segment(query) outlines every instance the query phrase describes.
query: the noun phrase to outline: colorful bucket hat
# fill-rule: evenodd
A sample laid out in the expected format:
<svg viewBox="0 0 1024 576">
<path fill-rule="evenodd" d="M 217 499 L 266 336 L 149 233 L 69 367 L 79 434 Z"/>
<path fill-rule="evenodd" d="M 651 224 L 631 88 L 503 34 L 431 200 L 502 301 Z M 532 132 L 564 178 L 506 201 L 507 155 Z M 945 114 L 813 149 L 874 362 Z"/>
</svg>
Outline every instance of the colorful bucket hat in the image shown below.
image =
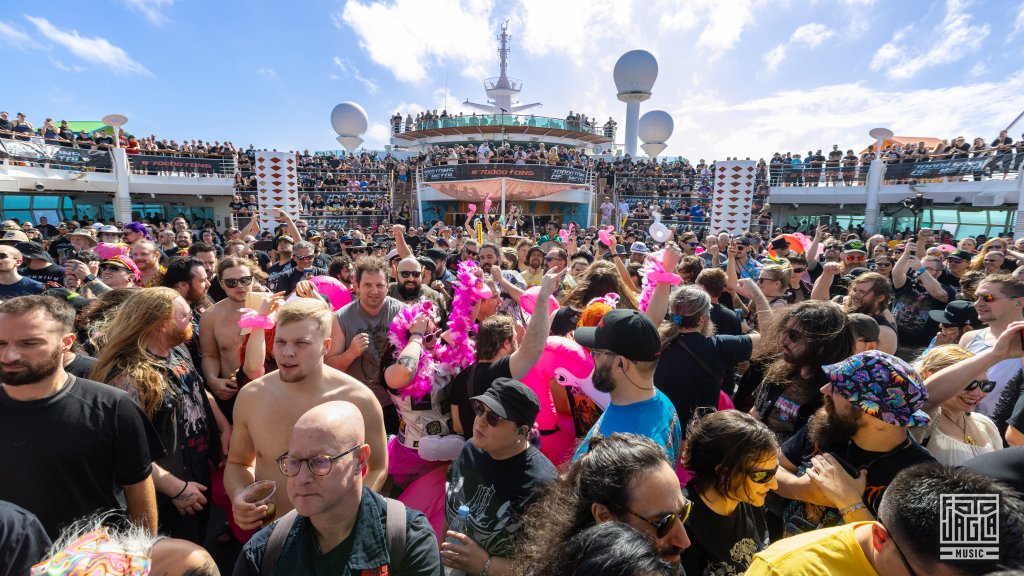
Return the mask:
<svg viewBox="0 0 1024 576">
<path fill-rule="evenodd" d="M 929 396 L 921 378 L 913 368 L 901 359 L 877 350 L 873 350 L 855 355 L 841 362 L 822 367 L 828 377 L 833 389 L 864 413 L 890 424 L 902 427 L 915 427 L 927 425 L 931 419 L 921 408 Z"/>
</svg>

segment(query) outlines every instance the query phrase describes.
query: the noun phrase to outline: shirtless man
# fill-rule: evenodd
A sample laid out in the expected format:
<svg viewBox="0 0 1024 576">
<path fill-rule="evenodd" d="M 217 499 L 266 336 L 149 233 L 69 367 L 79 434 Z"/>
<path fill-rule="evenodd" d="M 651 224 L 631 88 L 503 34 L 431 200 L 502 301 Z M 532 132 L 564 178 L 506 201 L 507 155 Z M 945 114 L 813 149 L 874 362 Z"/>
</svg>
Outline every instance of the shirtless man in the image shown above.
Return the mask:
<svg viewBox="0 0 1024 576">
<path fill-rule="evenodd" d="M 234 402 L 239 386 L 236 376 L 242 363 L 240 352 L 244 337 L 238 327 L 245 301 L 253 286 L 253 276 L 248 261 L 237 257 L 229 256 L 220 261 L 217 268 L 218 280 L 227 297 L 208 309 L 202 316 L 199 323 L 199 337 L 202 355 L 202 369 L 204 377 L 225 416 L 231 421 Z"/>
<path fill-rule="evenodd" d="M 275 499 L 278 518 L 293 508 L 286 491 L 286 479 L 280 472 L 275 460 L 287 451 L 290 434 L 297 419 L 313 407 L 332 401 L 347 401 L 359 408 L 365 423 L 365 439 L 371 450 L 364 482 L 371 490 L 380 490 L 387 476 L 387 453 L 382 410 L 377 400 L 365 385 L 324 363 L 324 358 L 331 346 L 332 316 L 326 305 L 317 299 L 299 298 L 283 306 L 278 314 L 274 344 L 274 352 L 279 369 L 253 381 L 239 392 L 234 413 L 235 419 L 224 483 L 231 498 L 235 522 L 244 530 L 258 528 L 265 520 L 266 506 L 257 507 L 241 500 L 241 492 L 257 479 L 274 480 L 278 487 Z"/>
</svg>

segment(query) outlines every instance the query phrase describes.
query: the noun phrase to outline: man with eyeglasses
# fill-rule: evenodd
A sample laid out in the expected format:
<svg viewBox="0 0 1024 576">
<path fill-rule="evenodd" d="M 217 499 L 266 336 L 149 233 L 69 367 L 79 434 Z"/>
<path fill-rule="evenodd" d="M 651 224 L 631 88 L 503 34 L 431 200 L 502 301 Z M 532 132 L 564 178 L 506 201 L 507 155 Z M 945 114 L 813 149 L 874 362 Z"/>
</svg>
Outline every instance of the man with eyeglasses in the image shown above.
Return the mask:
<svg viewBox="0 0 1024 576">
<path fill-rule="evenodd" d="M 443 316 L 445 307 L 442 295 L 435 290 L 422 283 L 423 268 L 416 258 L 410 256 L 400 260 L 397 264 L 398 281 L 389 283 L 388 290 L 388 296 L 401 301 L 407 305 L 415 304 L 427 300 L 433 303 L 435 310 L 439 315 Z"/>
<path fill-rule="evenodd" d="M 420 512 L 388 501 L 364 484 L 362 473 L 370 465 L 371 447 L 366 444 L 364 416 L 360 408 L 350 402 L 334 401 L 314 407 L 300 416 L 291 431 L 286 450 L 276 458 L 276 467 L 286 482 L 286 497 L 294 506 L 294 511 L 275 524 L 256 533 L 239 554 L 233 573 L 238 576 L 256 576 L 268 574 L 347 574 L 364 573 L 418 576 L 436 576 L 442 573 L 436 536 L 425 516 Z M 389 518 L 388 514 L 405 514 L 401 519 Z M 405 541 L 401 549 L 391 548 L 399 541 Z"/>
<path fill-rule="evenodd" d="M 942 275 L 944 268 L 940 259 L 928 256 L 920 260 L 916 257 L 916 243 L 908 242 L 905 251 L 900 257 L 892 271 L 892 279 L 895 295 L 892 311 L 896 321 L 899 343 L 899 348 L 896 355 L 905 359 L 913 359 L 927 346 L 938 329 L 938 325 L 929 315 L 930 310 L 943 310 L 948 303 L 956 298 L 956 290 L 951 286 L 941 284 L 938 279 Z M 908 274 L 911 270 L 917 273 L 912 280 Z"/>
<path fill-rule="evenodd" d="M 474 261 L 478 259 L 479 255 L 479 246 L 475 240 L 467 240 L 463 242 L 461 257 L 461 261 Z"/>
<path fill-rule="evenodd" d="M 315 250 L 313 243 L 303 240 L 294 245 L 292 256 L 292 266 L 268 278 L 268 287 L 274 292 L 284 292 L 286 296 L 291 294 L 300 281 L 321 275 L 327 275 L 327 269 L 314 266 Z"/>
<path fill-rule="evenodd" d="M 213 393 L 216 401 L 227 418 L 231 422 L 235 396 L 242 383 L 238 382 L 238 376 L 245 376 L 240 370 L 241 362 L 240 352 L 244 338 L 237 326 L 246 305 L 247 295 L 252 291 L 254 279 L 250 260 L 232 256 L 221 259 L 217 269 L 217 280 L 225 294 L 225 298 L 208 309 L 200 318 L 198 329 L 201 354 L 201 368 L 207 385 Z"/>
<path fill-rule="evenodd" d="M 615 433 L 607 436 L 596 434 L 590 440 L 590 448 L 587 454 L 573 462 L 570 468 L 526 515 L 521 554 L 527 565 L 552 556 L 574 536 L 596 524 L 613 521 L 625 523 L 652 539 L 662 559 L 676 567 L 680 565 L 682 552 L 692 545 L 685 526 L 693 505 L 679 488 L 679 481 L 674 467 L 666 460 L 663 448 L 647 437 L 625 433 Z"/>
<path fill-rule="evenodd" d="M 376 491 L 383 487 L 387 474 L 387 453 L 383 417 L 379 403 L 366 385 L 324 363 L 324 359 L 330 348 L 333 319 L 329 308 L 320 298 L 297 298 L 281 307 L 277 314 L 274 341 L 274 355 L 279 369 L 251 382 L 240 390 L 234 410 L 234 422 L 227 465 L 224 474 L 225 489 L 231 499 L 234 522 L 243 530 L 251 530 L 266 525 L 268 508 L 247 502 L 241 496 L 246 487 L 258 480 L 274 480 L 278 487 L 274 501 L 278 515 L 291 511 L 293 490 L 283 491 L 287 476 L 275 459 L 284 454 L 308 459 L 326 448 L 290 453 L 293 428 L 301 416 L 315 407 L 335 401 L 349 401 L 360 415 L 344 414 L 345 419 L 361 428 L 362 434 L 352 436 L 370 447 L 362 450 L 357 462 L 347 461 L 349 478 L 365 474 L 365 484 Z M 299 493 L 330 507 L 331 498 L 312 487 Z M 349 446 L 335 445 L 329 453 L 335 456 Z M 299 512 L 304 516 L 311 516 L 311 510 L 304 508 Z M 306 482 L 313 479 L 303 473 L 299 478 Z M 334 502 L 337 507 L 350 508 L 343 503 Z M 340 477 L 332 476 L 329 480 L 340 481 Z M 327 550 L 340 543 L 334 541 Z"/>
<path fill-rule="evenodd" d="M 875 519 L 881 499 L 887 487 L 900 471 L 918 464 L 935 462 L 935 458 L 910 435 L 909 429 L 928 425 L 930 418 L 923 410 L 929 395 L 920 377 L 912 367 L 898 358 L 877 350 L 872 350 L 823 367 L 829 381 L 821 390 L 825 404 L 799 432 L 783 444 L 781 451 L 778 494 L 789 500 L 783 515 L 785 536 L 789 536 L 813 530 Z"/>
</svg>

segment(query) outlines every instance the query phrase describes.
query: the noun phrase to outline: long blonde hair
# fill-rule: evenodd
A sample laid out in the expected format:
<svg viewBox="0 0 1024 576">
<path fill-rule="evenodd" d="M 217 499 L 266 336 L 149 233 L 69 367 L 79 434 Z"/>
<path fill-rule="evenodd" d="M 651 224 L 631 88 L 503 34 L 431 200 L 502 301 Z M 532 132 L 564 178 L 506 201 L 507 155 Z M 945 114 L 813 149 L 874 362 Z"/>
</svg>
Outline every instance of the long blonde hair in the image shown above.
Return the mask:
<svg viewBox="0 0 1024 576">
<path fill-rule="evenodd" d="M 961 346 L 956 344 L 948 344 L 935 347 L 919 357 L 915 363 L 915 367 L 922 378 L 927 378 L 941 370 L 970 358 L 976 354 Z"/>
<path fill-rule="evenodd" d="M 166 327 L 172 321 L 173 301 L 181 295 L 175 290 L 164 287 L 139 289 L 120 306 L 107 327 L 101 341 L 96 364 L 91 374 L 91 379 L 113 385 L 118 381 L 128 382 L 133 386 L 140 405 L 151 419 L 165 394 L 165 376 L 158 368 L 166 362 L 147 350 L 146 342 L 153 333 Z"/>
</svg>

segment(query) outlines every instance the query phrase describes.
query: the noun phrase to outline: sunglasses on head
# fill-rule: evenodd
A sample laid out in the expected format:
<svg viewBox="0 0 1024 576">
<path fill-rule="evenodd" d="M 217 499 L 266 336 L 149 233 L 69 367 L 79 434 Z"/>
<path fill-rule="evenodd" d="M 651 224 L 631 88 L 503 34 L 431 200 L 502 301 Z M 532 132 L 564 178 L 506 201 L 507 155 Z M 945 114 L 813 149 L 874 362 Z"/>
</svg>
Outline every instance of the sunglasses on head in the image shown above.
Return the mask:
<svg viewBox="0 0 1024 576">
<path fill-rule="evenodd" d="M 484 417 L 488 425 L 492 427 L 496 427 L 502 422 L 508 420 L 502 417 L 490 410 L 481 402 L 475 399 L 472 403 L 474 414 L 478 417 Z"/>
<path fill-rule="evenodd" d="M 235 288 L 240 285 L 243 286 L 248 286 L 253 283 L 254 277 L 250 275 L 251 276 L 244 276 L 237 279 L 224 279 L 223 282 L 227 288 Z"/>
<path fill-rule="evenodd" d="M 682 524 L 685 524 L 692 510 L 693 502 L 688 500 L 680 511 L 668 514 L 655 521 L 650 520 L 638 514 L 627 507 L 622 507 L 626 512 L 645 522 L 654 527 L 657 538 L 663 538 L 667 536 L 674 527 L 677 520 Z"/>
<path fill-rule="evenodd" d="M 400 271 L 401 278 L 419 278 L 421 275 L 421 271 Z"/>
<path fill-rule="evenodd" d="M 989 393 L 993 391 L 997 384 L 994 380 L 974 380 L 967 385 L 964 390 L 967 391 L 971 391 L 980 388 L 982 392 Z"/>
<path fill-rule="evenodd" d="M 748 474 L 749 478 L 754 482 L 758 484 L 765 484 L 772 480 L 777 475 L 778 467 L 771 469 L 765 469 L 751 470 Z"/>
</svg>

